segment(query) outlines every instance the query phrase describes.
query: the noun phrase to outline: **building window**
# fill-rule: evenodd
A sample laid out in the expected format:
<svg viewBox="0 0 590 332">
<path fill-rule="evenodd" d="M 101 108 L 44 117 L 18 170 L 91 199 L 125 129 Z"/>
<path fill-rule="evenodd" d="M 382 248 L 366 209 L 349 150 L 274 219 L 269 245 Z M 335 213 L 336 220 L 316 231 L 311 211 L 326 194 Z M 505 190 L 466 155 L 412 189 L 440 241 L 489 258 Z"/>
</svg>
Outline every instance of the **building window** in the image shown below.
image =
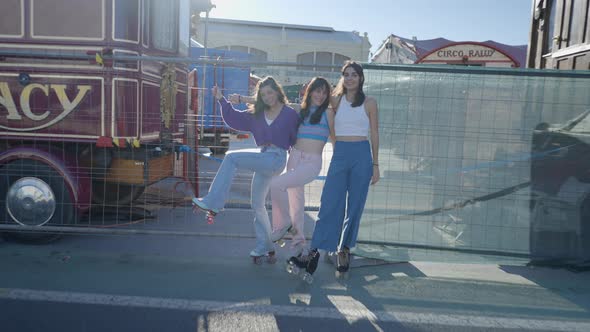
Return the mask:
<svg viewBox="0 0 590 332">
<path fill-rule="evenodd" d="M 345 61 L 350 60 L 350 58 L 341 54 L 336 53 L 324 52 L 311 52 L 307 53 L 302 53 L 297 56 L 297 64 L 302 66 L 298 66 L 297 69 L 300 70 L 316 71 L 327 72 L 332 71 L 339 72 L 340 68 L 320 67 L 314 67 L 314 65 L 327 66 L 337 66 L 339 67 L 343 65 Z"/>
<path fill-rule="evenodd" d="M 571 15 L 569 27 L 568 32 L 568 46 L 579 44 L 583 42 L 584 29 L 585 29 L 584 25 L 587 13 L 583 12 L 586 8 L 585 4 L 581 1 L 572 1 L 571 6 Z"/>
<path fill-rule="evenodd" d="M 249 48 L 246 46 L 232 45 L 230 48 L 231 51 L 235 51 L 245 53 L 249 53 L 248 50 Z"/>
<path fill-rule="evenodd" d="M 343 66 L 346 61 L 350 60 L 350 57 L 345 56 L 341 54 L 335 53 L 334 56 L 334 65 L 337 66 Z M 339 72 L 340 70 L 339 68 L 335 68 L 334 70 L 335 72 Z"/>
<path fill-rule="evenodd" d="M 556 12 L 556 5 L 555 7 L 556 1 L 554 0 L 546 0 L 545 16 L 545 20 L 544 24 L 546 33 L 545 37 L 543 54 L 547 54 L 552 52 L 553 48 L 554 41 L 553 39 L 555 30 Z"/>
<path fill-rule="evenodd" d="M 297 66 L 298 71 L 299 70 L 313 70 L 313 66 L 314 62 L 314 52 L 308 52 L 310 53 L 305 53 L 297 55 L 297 64 L 302 66 Z"/>
<path fill-rule="evenodd" d="M 250 55 L 249 59 L 250 61 L 261 62 L 266 62 L 268 57 L 267 52 L 264 51 L 259 49 L 253 48 L 246 46 L 234 45 L 229 46 L 231 47 L 223 46 L 217 48 L 221 49 L 234 51 L 248 54 Z M 256 67 L 266 67 L 263 65 L 256 65 Z"/>
<path fill-rule="evenodd" d="M 245 46 L 236 45 L 232 45 L 229 50 L 249 54 L 251 55 L 251 60 L 254 61 L 266 62 L 267 60 L 267 52 L 266 52 L 262 50 Z M 223 49 L 228 50 L 228 48 L 225 46 L 221 46 L 223 47 L 219 47 L 219 49 Z"/>
<path fill-rule="evenodd" d="M 333 58 L 333 54 L 329 52 L 316 52 L 316 59 L 315 63 L 316 65 L 325 66 L 332 66 L 333 62 L 332 63 Z M 328 67 L 316 67 L 316 71 L 332 71 L 332 68 Z"/>
<path fill-rule="evenodd" d="M 254 48 L 250 48 L 250 52 L 248 52 L 252 55 L 252 59 L 253 61 L 266 62 L 268 57 L 267 52 Z"/>
</svg>

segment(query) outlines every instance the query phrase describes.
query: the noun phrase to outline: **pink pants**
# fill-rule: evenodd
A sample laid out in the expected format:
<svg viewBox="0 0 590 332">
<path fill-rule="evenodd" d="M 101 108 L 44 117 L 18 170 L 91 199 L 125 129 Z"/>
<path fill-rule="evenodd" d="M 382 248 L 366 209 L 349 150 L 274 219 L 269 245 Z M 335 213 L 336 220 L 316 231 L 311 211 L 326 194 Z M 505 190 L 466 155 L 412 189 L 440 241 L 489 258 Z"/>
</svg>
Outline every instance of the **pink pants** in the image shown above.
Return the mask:
<svg viewBox="0 0 590 332">
<path fill-rule="evenodd" d="M 321 169 L 322 163 L 322 155 L 302 152 L 293 148 L 289 155 L 286 172 L 273 178 L 271 182 L 272 218 L 273 230 L 277 230 L 285 227 L 290 224 L 296 229 L 297 234 L 293 236 L 292 246 L 305 244 L 304 227 L 304 185 L 314 180 L 318 175 Z"/>
</svg>

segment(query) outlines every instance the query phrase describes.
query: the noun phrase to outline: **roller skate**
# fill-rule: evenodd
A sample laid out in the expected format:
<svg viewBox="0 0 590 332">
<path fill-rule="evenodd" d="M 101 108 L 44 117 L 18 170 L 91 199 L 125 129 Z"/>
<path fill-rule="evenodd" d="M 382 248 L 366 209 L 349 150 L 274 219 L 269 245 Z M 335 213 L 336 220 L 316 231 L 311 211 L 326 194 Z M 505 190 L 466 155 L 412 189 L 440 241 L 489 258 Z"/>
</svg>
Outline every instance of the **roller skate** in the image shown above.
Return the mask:
<svg viewBox="0 0 590 332">
<path fill-rule="evenodd" d="M 250 251 L 250 255 L 252 259 L 254 264 L 259 265 L 260 265 L 265 262 L 269 264 L 275 264 L 276 260 L 275 251 L 271 251 L 264 253 L 259 253 L 255 250 Z"/>
<path fill-rule="evenodd" d="M 214 218 L 219 211 L 215 209 L 210 209 L 202 200 L 195 197 L 193 199 L 192 197 L 193 208 L 193 212 L 196 214 L 198 210 L 201 210 L 206 212 L 207 223 L 209 224 L 213 224 L 214 222 Z"/>
<path fill-rule="evenodd" d="M 288 273 L 301 276 L 302 280 L 310 284 L 313 282 L 313 274 L 317 268 L 318 262 L 320 257 L 320 253 L 315 249 L 306 254 L 301 254 L 292 257 L 288 260 L 286 269 Z M 300 274 L 303 270 L 304 272 Z"/>
<path fill-rule="evenodd" d="M 337 263 L 336 270 L 335 274 L 337 278 L 342 278 L 346 279 L 349 277 L 348 274 L 350 263 L 350 251 L 348 247 L 344 247 L 339 251 L 337 253 Z"/>
<path fill-rule="evenodd" d="M 290 225 L 274 231 L 271 234 L 271 241 L 274 243 L 278 244 L 281 248 L 285 246 L 286 242 L 285 244 L 284 238 L 288 232 L 289 233 L 294 236 L 297 232 L 295 228 L 291 225 Z"/>
</svg>

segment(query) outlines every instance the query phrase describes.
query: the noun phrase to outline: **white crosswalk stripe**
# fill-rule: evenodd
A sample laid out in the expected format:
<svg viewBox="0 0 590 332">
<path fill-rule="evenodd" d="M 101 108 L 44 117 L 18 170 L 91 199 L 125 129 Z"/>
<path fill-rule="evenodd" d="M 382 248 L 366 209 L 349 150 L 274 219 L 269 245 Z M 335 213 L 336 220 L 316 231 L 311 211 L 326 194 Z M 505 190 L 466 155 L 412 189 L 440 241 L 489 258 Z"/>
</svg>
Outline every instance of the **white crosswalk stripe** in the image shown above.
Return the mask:
<svg viewBox="0 0 590 332">
<path fill-rule="evenodd" d="M 242 316 L 262 317 L 279 316 L 322 319 L 345 319 L 350 322 L 361 319 L 369 320 L 376 327 L 379 322 L 415 325 L 446 326 L 480 328 L 490 328 L 517 329 L 533 331 L 540 330 L 565 331 L 590 331 L 590 321 L 576 321 L 529 319 L 488 316 L 475 316 L 455 314 L 427 313 L 422 312 L 371 310 L 352 298 L 347 296 L 331 297 L 334 308 L 295 305 L 280 305 L 262 304 L 247 302 L 229 302 L 133 296 L 41 290 L 0 288 L 0 299 L 31 301 L 46 301 L 50 302 L 149 308 L 213 312 L 211 313 L 238 314 Z"/>
</svg>

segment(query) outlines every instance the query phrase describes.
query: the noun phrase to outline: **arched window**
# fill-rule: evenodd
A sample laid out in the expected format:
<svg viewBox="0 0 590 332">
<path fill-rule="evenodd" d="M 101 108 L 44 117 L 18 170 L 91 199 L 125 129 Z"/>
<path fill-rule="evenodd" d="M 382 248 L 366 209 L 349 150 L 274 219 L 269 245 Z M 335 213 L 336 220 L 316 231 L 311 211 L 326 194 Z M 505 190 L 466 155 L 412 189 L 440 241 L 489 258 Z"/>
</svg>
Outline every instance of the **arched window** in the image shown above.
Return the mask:
<svg viewBox="0 0 590 332">
<path fill-rule="evenodd" d="M 334 56 L 334 63 L 332 63 L 336 66 L 343 66 L 344 62 L 350 60 L 350 57 L 345 56 L 341 54 L 335 53 Z M 334 71 L 337 72 L 341 69 L 335 68 L 334 67 Z"/>
<path fill-rule="evenodd" d="M 315 60 L 314 52 L 308 52 L 310 53 L 305 53 L 297 55 L 297 64 L 303 66 L 297 66 L 298 71 L 299 70 L 313 70 L 313 68 L 308 66 L 313 65 Z"/>
<path fill-rule="evenodd" d="M 341 54 L 328 52 L 323 52 L 312 52 L 304 53 L 297 55 L 297 64 L 302 66 L 297 67 L 298 70 L 316 71 L 327 72 L 333 71 L 338 72 L 340 68 L 331 68 L 328 66 L 337 66 L 339 67 L 343 65 L 345 61 L 350 60 L 350 57 L 345 56 Z"/>
<path fill-rule="evenodd" d="M 244 53 L 248 53 L 249 47 L 247 46 L 235 45 L 231 45 L 230 48 L 231 51 L 241 52 Z"/>
<path fill-rule="evenodd" d="M 252 60 L 255 61 L 266 62 L 268 57 L 267 52 L 264 51 L 259 49 L 254 48 L 250 48 L 250 52 L 249 52 L 252 56 Z"/>
<path fill-rule="evenodd" d="M 238 45 L 231 45 L 228 50 L 239 52 L 250 54 L 250 60 L 252 61 L 261 62 L 265 62 L 268 60 L 268 56 L 267 52 L 264 51 L 256 48 L 246 46 Z M 256 65 L 256 67 L 266 67 L 263 65 Z"/>
<path fill-rule="evenodd" d="M 333 53 L 327 52 L 316 52 L 316 58 L 315 63 L 316 65 L 331 66 L 333 63 L 332 59 L 333 57 Z M 327 67 L 316 67 L 316 71 L 331 71 L 331 68 Z"/>
</svg>

